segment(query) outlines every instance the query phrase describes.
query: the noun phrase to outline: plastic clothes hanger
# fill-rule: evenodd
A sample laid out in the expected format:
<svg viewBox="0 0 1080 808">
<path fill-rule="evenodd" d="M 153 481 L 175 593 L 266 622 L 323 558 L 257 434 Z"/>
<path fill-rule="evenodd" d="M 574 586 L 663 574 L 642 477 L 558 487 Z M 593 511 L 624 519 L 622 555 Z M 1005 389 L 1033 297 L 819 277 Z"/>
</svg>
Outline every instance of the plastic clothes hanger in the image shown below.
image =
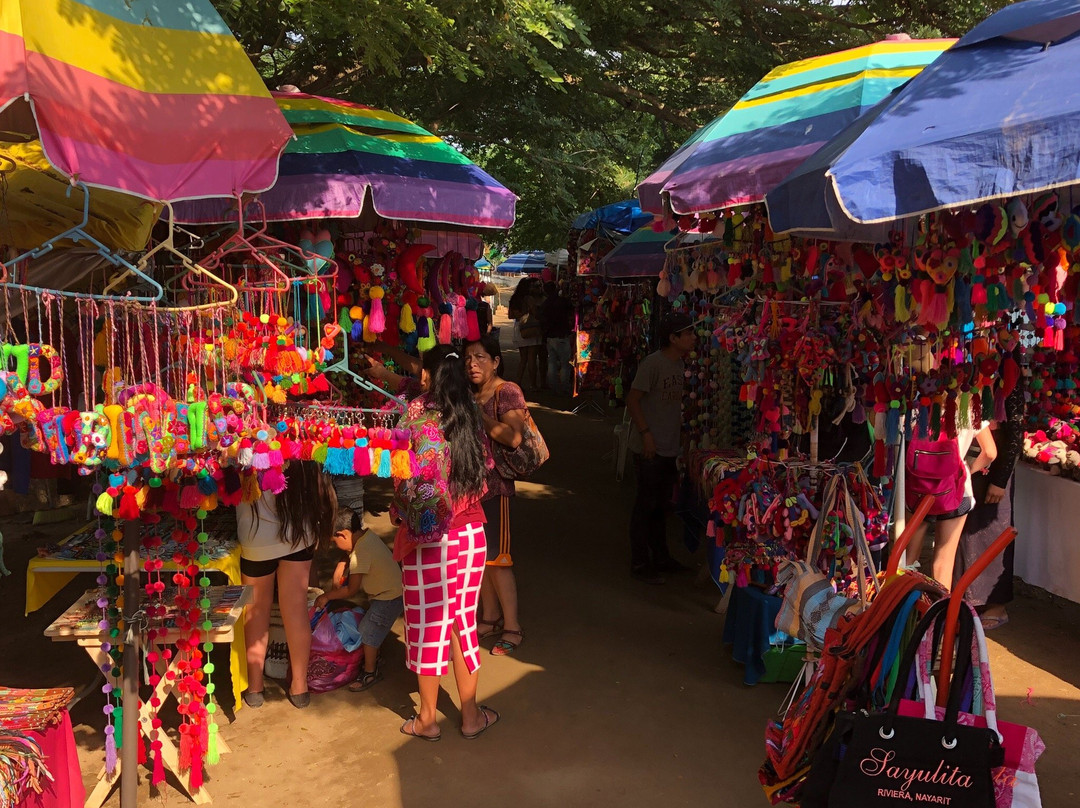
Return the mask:
<svg viewBox="0 0 1080 808">
<path fill-rule="evenodd" d="M 151 258 L 160 252 L 165 252 L 177 258 L 186 272 L 183 277 L 197 276 L 207 278 L 211 286 L 223 289 L 228 295 L 227 299 L 194 305 L 158 307 L 159 312 L 176 312 L 208 310 L 235 305 L 240 297 L 237 288 L 212 272 L 204 266 L 193 261 L 175 246 L 175 219 L 173 207 L 170 203 L 164 202 L 168 212 L 168 228 L 166 237 L 140 258 L 137 266 L 131 271 L 142 277 L 147 277 L 144 273 L 149 264 Z M 117 286 L 130 273 L 123 273 L 112 280 L 104 292 L 108 292 Z"/>
<path fill-rule="evenodd" d="M 406 403 L 403 399 L 393 395 L 382 388 L 374 384 L 365 377 L 352 370 L 349 366 L 349 329 L 342 326 L 340 330 L 343 339 L 342 356 L 335 362 L 322 368 L 322 373 L 342 373 L 349 376 L 362 389 L 378 393 L 392 401 L 403 412 L 406 408 Z"/>
<path fill-rule="evenodd" d="M 313 266 L 332 266 L 332 273 L 336 277 L 337 265 L 331 258 L 313 253 L 269 235 L 265 209 L 261 200 L 255 199 L 247 203 L 256 206 L 261 213 L 260 222 L 256 225 L 245 222 L 244 213 L 246 206 L 243 199 L 237 198 L 238 228 L 215 250 L 202 262 L 204 266 L 215 268 L 228 254 L 247 253 L 261 266 L 269 269 L 275 280 L 274 286 L 246 283 L 242 285 L 244 289 L 287 293 L 292 287 L 295 279 L 285 272 L 283 268 L 289 268 L 305 279 L 313 276 L 308 264 L 309 260 L 315 262 Z M 328 278 L 331 273 L 322 273 L 317 277 Z M 291 260 L 295 255 L 300 261 Z"/>
<path fill-rule="evenodd" d="M 47 240 L 39 246 L 4 262 L 4 274 L 0 286 L 40 294 L 47 293 L 71 298 L 95 300 L 111 300 L 142 303 L 154 303 L 160 301 L 165 293 L 163 287 L 143 271 L 144 267 L 132 264 L 86 231 L 89 220 L 89 188 L 79 181 L 68 188 L 68 196 L 72 187 L 79 187 L 83 193 L 83 208 L 82 219 L 78 224 Z M 21 262 L 38 258 L 52 251 L 57 244 L 65 239 L 77 243 L 87 242 L 95 248 L 98 254 L 113 266 L 122 269 L 119 278 L 133 274 L 146 283 L 155 291 L 155 296 L 135 295 L 110 295 L 109 290 L 115 286 L 116 279 L 100 294 L 45 288 L 18 282 L 18 269 Z"/>
</svg>

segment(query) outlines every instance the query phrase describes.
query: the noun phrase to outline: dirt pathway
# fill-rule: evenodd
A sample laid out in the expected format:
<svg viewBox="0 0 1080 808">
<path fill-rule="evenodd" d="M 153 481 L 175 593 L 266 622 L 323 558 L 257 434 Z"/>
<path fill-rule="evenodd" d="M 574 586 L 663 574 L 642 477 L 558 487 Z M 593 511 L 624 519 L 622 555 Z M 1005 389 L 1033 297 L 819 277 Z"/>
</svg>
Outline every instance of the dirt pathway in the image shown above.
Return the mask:
<svg viewBox="0 0 1080 808">
<path fill-rule="evenodd" d="M 504 715 L 501 724 L 474 742 L 457 735 L 458 713 L 449 695 L 440 704 L 443 739 L 434 745 L 406 738 L 397 729 L 416 707 L 415 678 L 404 669 L 404 647 L 396 637 L 387 642 L 384 681 L 362 695 L 341 690 L 313 697 L 311 708 L 297 712 L 271 684 L 264 708 L 243 710 L 220 733 L 234 750 L 211 769 L 208 784 L 216 805 L 375 806 L 382 808 L 428 808 L 432 805 L 531 808 L 586 806 L 629 808 L 767 805 L 755 777 L 763 755 L 763 724 L 783 700 L 787 685 L 743 686 L 741 669 L 720 642 L 724 618 L 713 613 L 718 591 L 689 574 L 674 577 L 663 587 L 648 587 L 629 578 L 625 534 L 633 490 L 632 479 L 616 484 L 610 458 L 613 422 L 571 414 L 553 406 L 535 408 L 535 416 L 552 449 L 552 460 L 522 489 L 515 505 L 514 542 L 526 639 L 518 653 L 507 658 L 483 657 L 479 696 Z M 1075 633 L 1080 607 L 1027 597 L 1013 606 L 1011 623 L 991 635 L 1001 717 L 1038 726 L 1049 748 L 1038 768 L 1046 807 L 1073 805 L 1080 786 L 1075 760 L 1080 748 L 1080 646 Z M 91 665 L 78 649 L 43 639 L 40 630 L 92 580 L 88 577 L 70 586 L 40 612 L 23 619 L 21 571 L 41 536 L 17 525 L 5 527 L 13 576 L 1 583 L 2 619 L 12 629 L 0 638 L 0 682 L 24 687 L 83 683 Z M 93 697 L 77 706 L 73 715 L 88 787 L 102 760 L 100 702 Z M 389 538 L 390 528 L 384 512 L 374 519 L 374 529 Z M 166 795 L 172 806 L 189 804 L 169 787 Z M 373 506 L 385 501 L 385 486 L 368 497 Z M 156 802 L 144 780 L 141 793 Z"/>
</svg>

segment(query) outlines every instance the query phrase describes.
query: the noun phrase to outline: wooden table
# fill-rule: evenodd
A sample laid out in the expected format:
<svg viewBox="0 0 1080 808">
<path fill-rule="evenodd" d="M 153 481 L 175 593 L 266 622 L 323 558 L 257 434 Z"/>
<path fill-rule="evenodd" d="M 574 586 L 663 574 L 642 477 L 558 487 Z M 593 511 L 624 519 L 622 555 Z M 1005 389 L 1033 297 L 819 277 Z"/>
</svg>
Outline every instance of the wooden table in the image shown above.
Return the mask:
<svg viewBox="0 0 1080 808">
<path fill-rule="evenodd" d="M 97 542 L 92 536 L 98 525 L 92 522 L 78 529 L 57 543 L 54 554 L 32 558 L 27 565 L 25 614 L 36 611 L 47 603 L 79 573 L 98 573 L 103 566 L 95 557 L 85 557 L 92 551 L 96 555 Z M 241 585 L 240 548 L 236 539 L 235 518 L 229 509 L 223 509 L 229 513 L 211 512 L 213 519 L 208 517 L 206 525 L 210 538 L 206 545 L 212 553 L 209 562 L 201 567 L 204 571 L 221 572 L 232 585 Z M 242 707 L 241 695 L 247 684 L 247 669 L 243 627 L 241 622 L 236 628 L 230 653 L 230 670 L 234 700 L 234 711 Z M 163 553 L 164 571 L 175 570 L 179 568 L 168 553 Z"/>
<path fill-rule="evenodd" d="M 73 641 L 83 648 L 99 670 L 112 660 L 102 648 L 109 637 L 97 627 L 100 614 L 95 602 L 99 596 L 99 590 L 89 590 L 45 630 L 44 635 L 57 642 Z M 205 640 L 214 643 L 233 643 L 236 628 L 241 625 L 244 607 L 252 600 L 251 586 L 208 587 L 208 595 L 212 604 L 211 609 L 221 609 L 210 616 L 215 627 L 204 633 Z M 197 805 L 212 801 L 204 785 L 193 790 L 187 773 L 180 771 L 178 750 L 163 728 L 157 731 L 157 738 L 161 743 L 161 755 L 164 766 L 176 776 L 184 790 Z M 85 808 L 100 808 L 119 781 L 121 768 L 119 759 L 111 777 L 102 766 L 96 786 L 86 801 Z M 178 668 L 179 654 L 174 654 L 166 670 L 178 674 L 172 678 L 163 674 L 153 693 L 163 706 L 179 680 Z M 149 740 L 152 736 L 153 710 L 148 699 L 140 707 L 139 723 L 141 734 Z M 180 637 L 178 629 L 166 627 L 155 639 L 155 645 L 174 644 Z M 230 751 L 219 734 L 218 749 L 223 753 Z M 227 612 L 221 604 L 223 597 L 229 599 Z M 113 685 L 119 687 L 119 682 L 107 677 Z"/>
</svg>

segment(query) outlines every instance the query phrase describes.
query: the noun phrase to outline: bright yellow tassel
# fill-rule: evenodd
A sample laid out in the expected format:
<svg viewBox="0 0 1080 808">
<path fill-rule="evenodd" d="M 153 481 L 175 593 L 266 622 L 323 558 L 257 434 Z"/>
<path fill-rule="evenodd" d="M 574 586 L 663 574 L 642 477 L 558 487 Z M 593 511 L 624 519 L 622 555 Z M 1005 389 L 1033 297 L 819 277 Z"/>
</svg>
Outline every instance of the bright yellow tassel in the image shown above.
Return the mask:
<svg viewBox="0 0 1080 808">
<path fill-rule="evenodd" d="M 105 516 L 112 516 L 114 509 L 114 498 L 106 492 L 103 492 L 96 500 L 95 506 L 99 513 Z"/>
<path fill-rule="evenodd" d="M 406 302 L 401 308 L 399 320 L 399 328 L 402 333 L 414 333 L 416 330 L 416 325 L 413 316 L 411 306 Z"/>
</svg>

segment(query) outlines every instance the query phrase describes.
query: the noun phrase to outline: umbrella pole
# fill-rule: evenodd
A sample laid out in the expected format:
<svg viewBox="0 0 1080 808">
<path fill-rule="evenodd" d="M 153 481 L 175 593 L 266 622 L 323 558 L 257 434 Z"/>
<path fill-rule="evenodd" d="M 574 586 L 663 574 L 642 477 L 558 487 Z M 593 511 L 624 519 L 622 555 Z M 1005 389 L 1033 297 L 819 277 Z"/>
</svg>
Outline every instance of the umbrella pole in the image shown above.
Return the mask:
<svg viewBox="0 0 1080 808">
<path fill-rule="evenodd" d="M 122 722 L 121 775 L 120 798 L 122 808 L 136 808 L 138 799 L 138 746 L 141 742 L 139 722 L 139 656 L 141 621 L 138 615 L 140 598 L 140 577 L 139 548 L 141 529 L 141 519 L 132 519 L 124 521 L 123 536 L 124 570 L 124 614 L 125 636 L 123 658 L 122 704 L 123 711 Z"/>
</svg>

